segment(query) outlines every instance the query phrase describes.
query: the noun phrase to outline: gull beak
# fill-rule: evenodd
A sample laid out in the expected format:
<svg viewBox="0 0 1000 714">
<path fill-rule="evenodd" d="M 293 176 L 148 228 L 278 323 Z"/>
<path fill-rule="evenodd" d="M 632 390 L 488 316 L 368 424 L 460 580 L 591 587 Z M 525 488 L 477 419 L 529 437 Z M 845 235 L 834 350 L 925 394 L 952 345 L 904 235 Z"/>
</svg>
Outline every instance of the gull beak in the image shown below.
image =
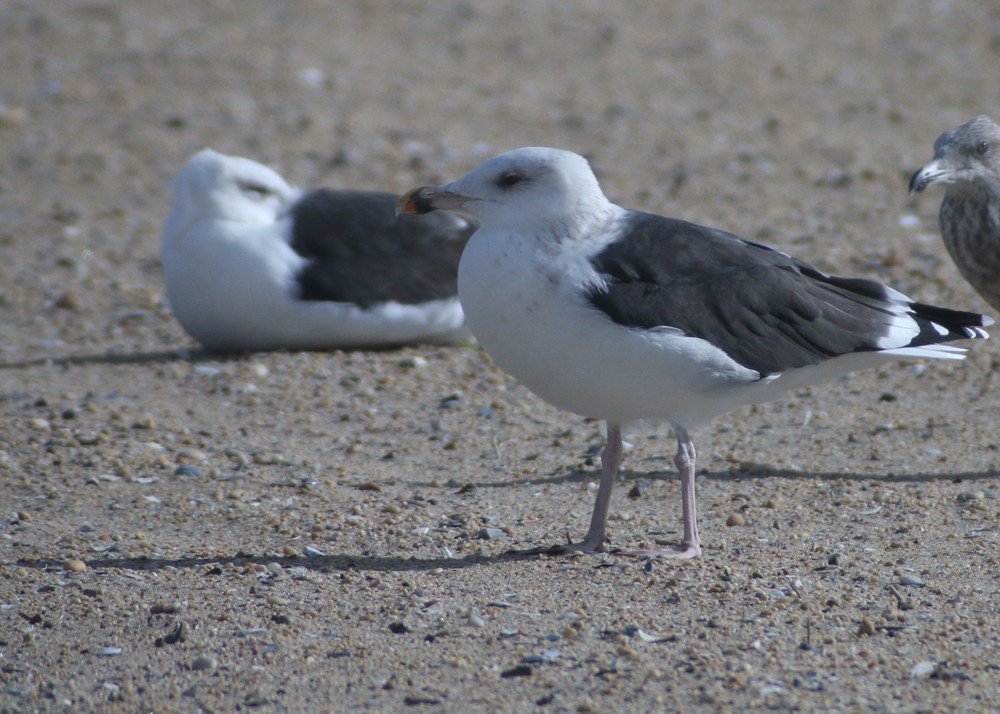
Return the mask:
<svg viewBox="0 0 1000 714">
<path fill-rule="evenodd" d="M 447 190 L 442 186 L 424 186 L 410 190 L 399 199 L 396 206 L 396 214 L 425 214 L 437 210 L 459 210 L 467 200 L 467 197 Z"/>
<path fill-rule="evenodd" d="M 941 159 L 935 159 L 914 173 L 909 184 L 909 193 L 912 194 L 922 191 L 931 185 L 940 182 L 948 182 L 953 171 L 943 166 Z"/>
</svg>

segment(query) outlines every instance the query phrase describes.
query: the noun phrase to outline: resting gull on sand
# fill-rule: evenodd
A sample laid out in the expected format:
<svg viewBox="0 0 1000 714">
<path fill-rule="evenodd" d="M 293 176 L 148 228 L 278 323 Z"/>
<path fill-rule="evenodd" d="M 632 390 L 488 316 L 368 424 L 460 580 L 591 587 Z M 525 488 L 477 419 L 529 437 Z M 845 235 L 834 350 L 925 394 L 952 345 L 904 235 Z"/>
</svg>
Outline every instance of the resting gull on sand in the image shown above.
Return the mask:
<svg viewBox="0 0 1000 714">
<path fill-rule="evenodd" d="M 739 406 L 773 399 L 784 391 L 896 359 L 919 357 L 962 359 L 963 349 L 939 343 L 986 336 L 987 316 L 915 303 L 903 294 L 871 280 L 833 277 L 771 248 L 712 228 L 616 206 L 605 197 L 585 158 L 551 148 L 524 148 L 494 157 L 453 183 L 418 188 L 401 197 L 398 211 L 422 213 L 440 209 L 465 211 L 481 224 L 466 246 L 459 268 L 459 294 L 470 329 L 494 360 L 539 396 L 566 410 L 607 421 L 607 440 L 595 508 L 584 540 L 560 549 L 591 552 L 605 548 L 607 511 L 622 456 L 621 425 L 632 420 L 669 420 L 679 441 L 675 460 L 682 486 L 683 542 L 679 548 L 641 552 L 650 555 L 693 558 L 701 553 L 695 502 L 695 450 L 688 429 Z"/>
<path fill-rule="evenodd" d="M 448 212 L 435 216 L 395 216 L 395 194 L 366 191 L 301 190 L 292 187 L 271 168 L 245 158 L 228 156 L 206 149 L 191 156 L 174 181 L 171 211 L 164 230 L 161 253 L 169 302 L 177 319 L 189 334 L 209 349 L 224 351 L 374 347 L 415 343 L 452 343 L 468 338 L 457 294 L 457 263 L 473 227 L 467 220 Z"/>
<path fill-rule="evenodd" d="M 909 187 L 911 193 L 919 192 L 934 184 L 946 184 L 946 191 L 940 207 L 939 220 L 943 241 L 954 262 L 964 277 L 994 309 L 1000 310 L 1000 127 L 987 116 L 980 116 L 941 134 L 935 142 L 933 160 L 913 175 Z"/>
</svg>

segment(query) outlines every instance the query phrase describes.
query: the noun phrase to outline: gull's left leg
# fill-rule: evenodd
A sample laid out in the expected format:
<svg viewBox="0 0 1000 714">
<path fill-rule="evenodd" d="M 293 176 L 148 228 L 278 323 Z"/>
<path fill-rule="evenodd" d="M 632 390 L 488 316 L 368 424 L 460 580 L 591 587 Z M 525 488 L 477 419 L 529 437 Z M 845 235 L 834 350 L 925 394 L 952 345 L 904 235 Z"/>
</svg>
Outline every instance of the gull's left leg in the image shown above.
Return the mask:
<svg viewBox="0 0 1000 714">
<path fill-rule="evenodd" d="M 629 551 L 629 554 L 671 558 L 693 558 L 701 556 L 700 538 L 698 530 L 695 485 L 695 468 L 696 456 L 694 446 L 685 428 L 673 424 L 678 443 L 678 448 L 674 461 L 678 470 L 681 484 L 684 537 L 680 547 L 660 549 Z"/>
</svg>

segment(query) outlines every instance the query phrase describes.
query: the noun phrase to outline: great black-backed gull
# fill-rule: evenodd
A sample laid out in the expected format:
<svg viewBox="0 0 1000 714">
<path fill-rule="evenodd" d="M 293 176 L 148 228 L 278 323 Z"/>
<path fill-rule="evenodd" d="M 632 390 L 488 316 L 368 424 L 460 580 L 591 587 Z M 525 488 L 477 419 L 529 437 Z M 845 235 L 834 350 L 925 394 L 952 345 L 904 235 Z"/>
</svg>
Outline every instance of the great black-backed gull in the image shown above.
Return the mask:
<svg viewBox="0 0 1000 714">
<path fill-rule="evenodd" d="M 622 455 L 621 424 L 635 420 L 670 421 L 679 442 L 675 459 L 682 485 L 684 535 L 680 548 L 642 552 L 652 555 L 693 558 L 701 553 L 695 502 L 695 452 L 688 429 L 738 406 L 770 400 L 787 390 L 895 359 L 919 357 L 960 359 L 965 351 L 944 342 L 987 336 L 988 317 L 921 304 L 875 281 L 833 277 L 781 252 L 716 229 L 616 206 L 605 197 L 586 160 L 573 153 L 547 148 L 523 148 L 492 158 L 452 184 L 416 188 L 400 199 L 399 211 L 421 213 L 440 209 L 465 211 L 481 223 L 463 253 L 459 269 L 459 293 L 471 331 L 498 364 L 543 398 L 571 412 L 607 420 L 607 439 L 596 503 L 586 537 L 564 549 L 591 552 L 605 548 L 608 507 Z"/>
<path fill-rule="evenodd" d="M 446 212 L 436 216 L 395 216 L 396 195 L 382 192 L 293 188 L 271 168 L 245 158 L 229 156 L 205 149 L 190 157 L 174 181 L 171 211 L 164 230 L 161 254 L 170 308 L 186 331 L 207 348 L 222 351 L 355 348 L 419 343 L 451 343 L 468 338 L 456 287 L 458 259 L 473 228 L 466 219 Z"/>
<path fill-rule="evenodd" d="M 946 191 L 940 207 L 939 220 L 943 241 L 954 262 L 964 277 L 994 309 L 1000 310 L 1000 127 L 987 116 L 980 116 L 940 135 L 935 142 L 933 160 L 915 173 L 910 182 L 910 193 L 919 192 L 934 184 L 946 184 Z"/>
</svg>

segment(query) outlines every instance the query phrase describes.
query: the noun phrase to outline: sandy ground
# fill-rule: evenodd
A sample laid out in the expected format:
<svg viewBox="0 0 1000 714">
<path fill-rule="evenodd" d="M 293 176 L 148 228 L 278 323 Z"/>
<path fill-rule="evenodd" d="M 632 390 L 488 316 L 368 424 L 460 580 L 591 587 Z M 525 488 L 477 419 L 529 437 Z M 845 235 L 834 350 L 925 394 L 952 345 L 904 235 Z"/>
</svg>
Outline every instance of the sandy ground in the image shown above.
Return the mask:
<svg viewBox="0 0 1000 714">
<path fill-rule="evenodd" d="M 355 2 L 7 0 L 0 5 L 0 636 L 0 712 L 337 711 L 516 712 L 735 711 L 1000 712 L 998 529 L 1000 368 L 996 343 L 976 343 L 965 363 L 900 364 L 815 387 L 758 408 L 739 410 L 697 430 L 704 558 L 690 563 L 651 562 L 615 555 L 517 558 L 506 551 L 580 537 L 590 515 L 602 426 L 542 404 L 472 347 L 320 354 L 205 355 L 182 333 L 164 301 L 158 246 L 171 177 L 188 154 L 205 145 L 272 163 L 295 183 L 393 190 L 456 177 L 489 155 L 521 145 L 553 145 L 587 154 L 611 197 L 624 205 L 677 215 L 770 242 L 831 271 L 882 279 L 923 300 L 968 309 L 986 309 L 949 263 L 936 235 L 937 194 L 909 200 L 905 183 L 940 132 L 979 113 L 1000 114 L 1000 7 L 995 1 L 897 0 L 882 2 Z M 669 429 L 644 425 L 630 435 L 625 484 L 615 496 L 610 535 L 618 548 L 677 540 L 680 514 Z"/>
</svg>

